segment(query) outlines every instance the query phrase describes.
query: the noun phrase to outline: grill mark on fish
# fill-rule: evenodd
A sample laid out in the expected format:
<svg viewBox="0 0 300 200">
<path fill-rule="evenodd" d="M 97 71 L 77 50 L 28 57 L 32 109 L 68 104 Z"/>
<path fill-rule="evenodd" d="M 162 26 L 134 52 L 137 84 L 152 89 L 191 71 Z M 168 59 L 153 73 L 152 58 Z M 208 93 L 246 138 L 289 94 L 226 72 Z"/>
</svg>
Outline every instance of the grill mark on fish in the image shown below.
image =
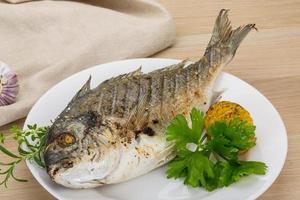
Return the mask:
<svg viewBox="0 0 300 200">
<path fill-rule="evenodd" d="M 161 84 L 163 75 L 160 75 L 156 74 L 152 76 L 151 77 L 151 84 L 150 91 L 151 89 L 150 103 L 149 101 L 150 107 L 154 107 L 160 104 L 161 100 L 161 91 L 162 89 Z"/>
<path fill-rule="evenodd" d="M 197 66 L 196 64 L 192 64 L 190 68 L 190 79 L 189 84 L 190 90 L 189 88 L 191 97 L 192 98 L 196 95 L 198 97 L 199 97 L 199 93 L 198 91 L 200 90 L 199 81 L 199 75 L 198 71 Z M 190 100 L 193 101 L 193 99 Z"/>
<path fill-rule="evenodd" d="M 138 112 L 140 99 L 142 87 L 141 86 L 141 79 L 139 79 L 138 84 L 138 91 L 137 96 L 135 101 L 135 105 L 132 106 L 136 106 L 135 107 L 136 112 Z"/>
<path fill-rule="evenodd" d="M 163 77 L 162 88 L 162 99 L 160 111 L 162 120 L 163 120 L 165 111 L 165 101 L 167 100 L 168 92 L 168 84 L 167 75 L 169 74 L 165 74 Z"/>
<path fill-rule="evenodd" d="M 141 116 L 140 115 L 142 112 L 142 107 L 141 102 L 143 102 L 145 97 L 143 94 L 143 78 L 139 78 L 137 82 L 137 94 L 136 98 L 132 101 L 132 109 L 129 109 L 129 116 L 126 125 L 127 128 L 131 128 L 132 130 L 136 125 L 137 127 L 138 118 L 139 120 Z M 139 128 L 138 126 L 137 128 Z"/>
<path fill-rule="evenodd" d="M 149 104 L 149 118 L 151 119 L 155 119 L 160 118 L 161 112 L 161 106 L 163 98 L 163 89 L 164 73 L 151 73 L 151 92 Z"/>
<path fill-rule="evenodd" d="M 100 93 L 99 98 L 99 100 L 96 110 L 98 113 L 102 113 L 101 106 L 102 106 L 103 94 L 104 93 Z"/>
<path fill-rule="evenodd" d="M 174 98 L 175 94 L 175 85 L 173 80 L 174 78 L 174 73 L 167 73 L 165 74 L 164 87 L 164 96 L 163 100 L 166 101 L 167 101 L 171 98 Z"/>
<path fill-rule="evenodd" d="M 185 70 L 186 80 L 186 84 L 187 82 L 186 88 L 189 89 L 190 89 L 190 85 L 189 87 L 190 81 L 190 72 L 191 72 L 189 68 L 189 70 L 185 69 L 184 72 Z"/>
<path fill-rule="evenodd" d="M 142 79 L 141 79 L 143 83 L 141 88 L 141 92 L 142 98 L 140 98 L 140 102 L 139 102 L 141 111 L 138 111 L 142 113 L 139 113 L 145 117 L 148 117 L 149 111 L 149 104 L 151 99 L 152 93 L 152 78 L 151 76 L 147 76 Z"/>
<path fill-rule="evenodd" d="M 161 88 L 160 92 L 159 96 L 160 94 L 160 106 L 159 113 L 161 117 L 162 115 L 162 109 L 164 105 L 163 101 L 164 87 L 165 81 L 165 77 L 164 73 L 161 77 L 161 81 L 160 88 Z"/>
<path fill-rule="evenodd" d="M 125 109 L 127 102 L 127 97 L 128 85 L 126 82 L 125 87 L 124 93 L 125 92 L 123 97 L 121 101 L 122 103 L 122 118 L 124 115 L 125 111 L 126 107 Z"/>
<path fill-rule="evenodd" d="M 172 80 L 174 85 L 174 97 L 177 92 L 178 92 L 177 79 L 177 75 L 176 74 L 172 76 Z"/>
<path fill-rule="evenodd" d="M 104 88 L 103 95 L 102 103 L 101 107 L 102 113 L 106 115 L 110 115 L 111 113 L 112 106 L 113 102 L 112 100 L 113 98 L 114 86 L 110 85 L 108 87 Z"/>
<path fill-rule="evenodd" d="M 178 91 L 178 76 L 179 75 L 175 74 L 174 81 L 174 96 Z"/>
<path fill-rule="evenodd" d="M 147 79 L 147 91 L 146 89 L 147 93 L 147 104 L 146 104 L 148 108 L 149 104 L 149 103 L 151 99 L 153 93 L 152 88 L 153 81 L 151 76 L 150 75 Z"/>
<path fill-rule="evenodd" d="M 212 48 L 210 46 L 208 50 L 207 49 L 204 56 L 202 57 L 206 59 L 202 59 L 205 60 L 208 66 L 213 66 L 211 65 L 213 60 L 212 55 L 213 57 L 213 52 L 211 52 Z"/>
<path fill-rule="evenodd" d="M 184 94 L 187 94 L 188 88 L 188 71 L 190 70 L 183 70 L 183 74 L 182 75 L 183 79 L 182 80 L 183 84 Z"/>
<path fill-rule="evenodd" d="M 177 74 L 176 75 L 176 87 L 177 85 L 176 89 L 177 87 L 176 91 L 176 95 L 186 95 L 187 90 L 186 86 L 187 88 L 187 83 L 186 76 L 183 70 L 182 70 Z"/>
<path fill-rule="evenodd" d="M 128 117 L 128 114 L 129 116 L 136 105 L 139 97 L 139 85 L 140 80 L 135 78 L 134 78 L 129 81 L 128 84 L 127 89 L 128 87 L 125 103 L 126 101 L 125 108 L 125 109 L 123 117 Z"/>
<path fill-rule="evenodd" d="M 199 85 L 201 85 L 203 80 L 201 79 L 204 79 L 205 75 L 204 71 L 205 67 L 205 64 L 202 59 L 198 62 L 198 68 L 197 66 L 198 70 L 198 76 L 199 80 L 198 78 L 199 82 Z"/>
<path fill-rule="evenodd" d="M 186 88 L 185 93 L 187 94 L 186 96 L 188 102 L 191 98 L 189 94 L 190 94 L 190 87 L 191 89 L 190 84 L 191 84 L 190 77 L 190 69 L 185 68 L 184 71 L 185 73 L 184 74 L 186 78 Z"/>
<path fill-rule="evenodd" d="M 176 71 L 169 71 L 171 72 L 166 72 L 163 77 L 162 95 L 161 112 L 160 118 L 161 116 L 161 121 L 166 121 L 164 120 L 168 119 L 169 114 L 173 109 L 174 104 L 173 106 L 174 100 L 177 98 L 175 97 L 176 91 Z"/>
<path fill-rule="evenodd" d="M 111 110 L 111 114 L 115 113 L 116 102 L 117 98 L 117 86 L 113 86 L 112 101 Z"/>
<path fill-rule="evenodd" d="M 172 73 L 174 74 L 171 74 L 171 80 L 169 82 L 169 90 L 172 98 L 174 98 L 176 94 L 177 86 L 176 81 L 177 83 L 176 78 L 176 74 Z"/>
<path fill-rule="evenodd" d="M 147 121 L 149 118 L 149 104 L 151 97 L 152 92 L 151 90 L 152 80 L 151 76 L 146 76 L 140 79 L 140 85 L 138 102 L 133 113 L 130 116 L 126 126 L 133 129 L 134 130 L 138 130 L 147 125 Z"/>
<path fill-rule="evenodd" d="M 135 101 L 135 105 L 138 105 L 139 104 L 139 100 L 141 95 L 142 86 L 141 88 L 141 79 L 139 79 L 138 84 L 138 91 L 137 96 Z"/>
<path fill-rule="evenodd" d="M 118 117 L 123 117 L 124 113 L 125 113 L 126 101 L 126 95 L 128 87 L 127 86 L 127 82 L 124 81 L 122 84 L 119 84 L 116 90 L 116 100 L 115 107 L 113 113 L 115 115 Z"/>
</svg>

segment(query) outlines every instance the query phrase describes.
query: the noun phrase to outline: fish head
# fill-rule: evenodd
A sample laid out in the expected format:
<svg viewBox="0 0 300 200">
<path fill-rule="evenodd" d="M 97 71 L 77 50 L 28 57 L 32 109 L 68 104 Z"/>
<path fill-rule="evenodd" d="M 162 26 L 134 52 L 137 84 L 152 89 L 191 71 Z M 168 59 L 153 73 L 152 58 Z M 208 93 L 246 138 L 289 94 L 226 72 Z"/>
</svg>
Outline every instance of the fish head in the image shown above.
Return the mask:
<svg viewBox="0 0 300 200">
<path fill-rule="evenodd" d="M 88 112 L 76 117 L 61 117 L 55 121 L 49 131 L 47 144 L 44 156 L 47 171 L 53 181 L 65 186 L 75 188 L 90 188 L 105 184 L 105 179 L 113 170 L 116 167 L 119 160 L 119 155 L 117 145 L 115 141 L 112 124 L 101 119 L 100 115 L 95 112 Z"/>
</svg>

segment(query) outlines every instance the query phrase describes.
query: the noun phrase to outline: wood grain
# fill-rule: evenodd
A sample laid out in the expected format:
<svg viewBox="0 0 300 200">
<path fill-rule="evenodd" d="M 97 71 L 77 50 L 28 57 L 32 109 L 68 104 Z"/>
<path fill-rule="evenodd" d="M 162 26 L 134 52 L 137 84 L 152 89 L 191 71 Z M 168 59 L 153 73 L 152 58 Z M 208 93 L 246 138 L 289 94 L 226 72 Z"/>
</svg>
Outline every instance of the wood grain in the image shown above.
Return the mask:
<svg viewBox="0 0 300 200">
<path fill-rule="evenodd" d="M 263 93 L 274 105 L 280 113 L 285 123 L 288 132 L 289 150 L 285 166 L 282 172 L 276 181 L 269 190 L 262 195 L 259 199 L 264 200 L 292 200 L 300 199 L 300 110 L 300 1 L 291 0 L 235 1 L 225 1 L 181 0 L 163 0 L 162 2 L 173 15 L 177 31 L 177 40 L 174 46 L 153 56 L 154 57 L 176 58 L 181 59 L 189 58 L 195 60 L 201 56 L 210 37 L 210 35 L 215 18 L 221 8 L 225 8 L 230 9 L 230 15 L 233 25 L 238 25 L 251 22 L 256 23 L 259 30 L 258 32 L 252 32 L 239 49 L 235 59 L 225 70 L 236 75 L 251 84 Z M 19 166 L 18 175 L 29 180 L 29 183 L 10 183 L 8 189 L 0 188 L 0 200 L 17 199 L 30 200 L 41 199 L 46 200 L 54 198 L 42 188 L 34 179 L 24 164 Z M 0 131 L 7 133 L 9 125 L 0 128 Z M 21 120 L 15 123 L 22 126 L 24 120 Z M 8 143 L 7 146 L 12 148 L 16 146 L 12 143 Z M 0 159 L 6 160 L 1 154 Z"/>
</svg>

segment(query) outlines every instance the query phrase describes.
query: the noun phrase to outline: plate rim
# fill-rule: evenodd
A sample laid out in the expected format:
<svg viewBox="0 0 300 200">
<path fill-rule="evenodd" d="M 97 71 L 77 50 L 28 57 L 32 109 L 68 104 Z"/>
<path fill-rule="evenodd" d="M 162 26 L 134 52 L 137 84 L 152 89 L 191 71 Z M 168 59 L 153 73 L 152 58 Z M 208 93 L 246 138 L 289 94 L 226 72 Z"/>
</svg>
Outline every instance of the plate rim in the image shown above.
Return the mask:
<svg viewBox="0 0 300 200">
<path fill-rule="evenodd" d="M 283 151 L 284 155 L 283 161 L 280 166 L 278 171 L 270 178 L 266 182 L 261 188 L 247 198 L 248 199 L 255 199 L 259 197 L 271 187 L 275 181 L 279 176 L 286 162 L 288 150 L 288 137 L 285 124 L 279 112 L 268 98 L 261 92 L 253 86 L 247 82 L 234 75 L 224 71 L 221 72 L 238 79 L 246 84 L 260 93 L 265 100 L 270 104 L 275 113 L 279 118 L 281 123 L 280 125 L 284 131 L 284 141 L 282 141 L 284 147 Z M 28 116 L 33 112 L 34 108 L 43 98 L 46 95 L 56 88 L 59 85 L 63 82 L 67 81 L 73 77 L 73 76 L 77 76 L 82 73 L 102 66 L 103 65 L 120 63 L 127 62 L 138 62 L 136 63 L 146 62 L 150 60 L 154 60 L 164 62 L 178 62 L 183 61 L 179 59 L 163 58 L 134 58 L 132 59 L 126 59 L 113 61 L 100 64 L 92 66 L 70 75 L 64 79 L 55 84 L 40 96 L 31 108 L 28 114 L 24 123 L 23 130 L 25 130 L 27 126 L 28 122 Z M 65 199 L 60 196 L 45 183 L 43 181 L 41 177 L 39 177 L 33 168 L 33 164 L 28 160 L 26 160 L 26 165 L 32 175 L 42 187 L 54 197 L 58 199 Z"/>
</svg>

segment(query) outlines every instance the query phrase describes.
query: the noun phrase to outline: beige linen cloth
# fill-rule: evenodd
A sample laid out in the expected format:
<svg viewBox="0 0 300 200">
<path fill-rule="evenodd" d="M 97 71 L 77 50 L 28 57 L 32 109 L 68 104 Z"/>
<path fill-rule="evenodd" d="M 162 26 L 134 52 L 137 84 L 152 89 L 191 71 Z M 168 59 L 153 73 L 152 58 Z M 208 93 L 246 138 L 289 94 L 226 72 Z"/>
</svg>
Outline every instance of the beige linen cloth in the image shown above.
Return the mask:
<svg viewBox="0 0 300 200">
<path fill-rule="evenodd" d="M 137 57 L 146 57 L 167 47 L 174 41 L 175 33 L 172 20 L 169 14 L 158 1 L 150 0 L 111 0 L 77 1 L 34 1 L 23 3 L 19 0 L 9 0 L 12 4 L 0 0 L 0 60 L 8 64 L 19 75 L 20 91 L 16 104 L 0 107 L 0 126 L 26 116 L 33 105 L 39 97 L 53 85 L 74 73 L 94 65 L 116 60 Z"/>
</svg>

